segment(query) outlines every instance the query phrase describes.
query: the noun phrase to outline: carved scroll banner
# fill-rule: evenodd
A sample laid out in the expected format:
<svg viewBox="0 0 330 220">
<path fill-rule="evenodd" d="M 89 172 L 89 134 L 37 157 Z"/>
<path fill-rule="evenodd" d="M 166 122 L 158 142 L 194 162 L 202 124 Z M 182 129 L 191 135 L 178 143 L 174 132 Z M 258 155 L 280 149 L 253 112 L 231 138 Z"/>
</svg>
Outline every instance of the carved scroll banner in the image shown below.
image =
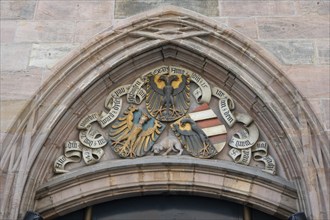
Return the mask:
<svg viewBox="0 0 330 220">
<path fill-rule="evenodd" d="M 89 148 L 85 147 L 84 146 L 82 153 L 84 161 L 87 165 L 95 164 L 97 162 L 101 159 L 104 154 L 104 152 L 102 148 L 94 149 Z"/>
<path fill-rule="evenodd" d="M 195 83 L 199 86 L 193 93 L 194 96 L 196 100 L 199 104 L 208 103 L 210 102 L 212 93 L 210 85 L 198 74 L 193 72 L 189 75 L 191 75 L 191 81 Z"/>
<path fill-rule="evenodd" d="M 241 130 L 234 134 L 229 143 L 229 146 L 234 147 L 229 150 L 229 154 L 236 164 L 249 165 L 252 157 L 255 161 L 259 161 L 265 163 L 265 168 L 263 171 L 275 175 L 275 162 L 273 158 L 268 155 L 267 148 L 267 143 L 262 141 L 257 142 L 259 135 L 259 131 L 257 127 L 253 122 L 253 118 L 247 114 L 237 113 L 233 113 L 232 111 L 235 107 L 233 99 L 223 90 L 217 87 L 212 87 L 212 95 L 219 99 L 219 106 L 220 112 L 223 118 L 231 128 L 236 122 L 241 122 L 245 126 Z"/>
<path fill-rule="evenodd" d="M 127 94 L 127 99 L 128 103 L 139 104 L 144 100 L 146 96 L 146 92 L 142 87 L 145 83 L 145 81 L 141 78 L 137 78 L 131 86 Z"/>
<path fill-rule="evenodd" d="M 246 149 L 240 150 L 233 148 L 229 151 L 229 154 L 231 157 L 235 162 L 236 163 L 244 165 L 249 165 L 251 160 L 251 149 Z"/>
<path fill-rule="evenodd" d="M 219 100 L 219 106 L 220 112 L 223 118 L 229 126 L 230 127 L 231 127 L 235 124 L 236 120 L 236 117 L 233 115 L 232 110 L 234 110 L 235 107 L 233 99 L 223 90 L 217 87 L 214 87 L 212 90 L 212 95 L 218 98 Z"/>
<path fill-rule="evenodd" d="M 78 141 L 69 141 L 65 143 L 64 155 L 62 155 L 55 160 L 54 165 L 54 172 L 57 173 L 65 173 L 69 171 L 65 170 L 65 165 L 69 163 L 76 163 L 81 161 L 81 157 L 87 165 L 93 164 L 99 161 L 100 159 L 104 154 L 104 153 L 103 149 L 99 148 L 97 149 L 93 149 L 81 146 L 81 143 Z"/>
<path fill-rule="evenodd" d="M 252 147 L 253 157 L 255 161 L 259 161 L 264 163 L 265 164 L 265 168 L 262 171 L 275 175 L 276 171 L 276 166 L 275 161 L 272 156 L 268 155 L 268 145 L 267 143 L 263 141 L 259 141 Z"/>
<path fill-rule="evenodd" d="M 119 116 L 122 106 L 123 101 L 121 97 L 127 94 L 129 90 L 131 85 L 125 85 L 117 88 L 108 95 L 105 102 L 105 106 L 109 111 L 108 113 L 104 112 L 101 112 L 100 117 L 98 121 L 102 128 L 104 128 L 110 124 L 112 122 Z"/>
<path fill-rule="evenodd" d="M 169 69 L 170 67 L 166 65 L 162 65 L 162 66 L 155 68 L 149 71 L 142 75 L 143 78 L 145 79 L 146 76 L 151 75 L 162 75 L 167 74 L 169 73 Z"/>
<path fill-rule="evenodd" d="M 55 161 L 54 164 L 54 172 L 57 173 L 65 173 L 69 171 L 65 170 L 65 165 L 69 163 L 75 162 L 80 162 L 82 149 L 81 145 L 79 141 L 69 141 L 65 143 L 64 155 L 59 156 Z"/>
<path fill-rule="evenodd" d="M 229 154 L 231 157 L 235 162 L 236 163 L 245 165 L 249 165 L 251 160 L 251 156 L 256 161 L 262 162 L 265 164 L 265 168 L 262 171 L 275 175 L 276 169 L 275 160 L 269 155 L 268 154 L 268 147 L 267 143 L 263 141 L 259 141 L 251 147 L 251 143 L 253 143 L 253 141 L 249 141 L 245 143 L 246 140 L 249 139 L 249 133 L 245 130 L 244 129 L 236 133 L 236 138 L 234 134 L 234 136 L 231 141 L 236 140 L 228 144 L 233 147 L 229 152 Z M 243 141 L 241 145 L 239 141 Z"/>
<path fill-rule="evenodd" d="M 229 154 L 235 162 L 236 163 L 245 165 L 249 165 L 251 160 L 251 148 L 249 148 L 253 145 L 249 146 L 245 145 L 246 146 L 240 146 L 238 147 L 236 146 L 229 151 Z M 249 136 L 248 132 L 244 129 L 241 130 L 235 134 L 233 138 L 240 140 L 244 140 L 248 138 Z"/>
<path fill-rule="evenodd" d="M 90 124 L 87 129 L 87 130 L 80 131 L 79 135 L 79 139 L 81 143 L 87 147 L 94 149 L 96 148 L 100 148 L 106 145 L 107 143 L 106 139 L 95 129 L 94 130 Z"/>
<path fill-rule="evenodd" d="M 259 137 L 259 131 L 256 126 L 253 122 L 253 120 L 249 115 L 243 114 L 239 113 L 241 114 L 236 114 L 235 119 L 236 120 L 244 124 L 244 128 L 243 128 L 234 135 L 231 139 L 229 143 L 229 146 L 233 147 L 229 152 L 229 154 L 235 162 L 241 164 L 245 165 L 249 165 L 251 158 L 252 151 L 251 148 L 257 141 Z"/>
<path fill-rule="evenodd" d="M 239 135 L 235 136 L 235 134 L 231 139 L 229 143 L 230 146 L 239 149 L 244 149 L 252 147 L 257 141 L 259 137 L 259 131 L 255 124 L 251 121 L 253 120 L 249 115 L 243 114 L 239 113 L 241 114 L 236 114 L 235 119 L 239 122 L 243 123 L 245 127 L 239 132 L 237 134 Z"/>
</svg>

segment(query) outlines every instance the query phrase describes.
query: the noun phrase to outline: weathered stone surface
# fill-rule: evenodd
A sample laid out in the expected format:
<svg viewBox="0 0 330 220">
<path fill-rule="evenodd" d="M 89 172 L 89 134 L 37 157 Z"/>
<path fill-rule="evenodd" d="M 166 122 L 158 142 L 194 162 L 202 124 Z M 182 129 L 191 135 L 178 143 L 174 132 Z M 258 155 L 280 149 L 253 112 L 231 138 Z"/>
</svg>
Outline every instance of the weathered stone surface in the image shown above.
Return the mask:
<svg viewBox="0 0 330 220">
<path fill-rule="evenodd" d="M 1 1 L 1 9 L 0 13 L 1 19 L 32 19 L 34 15 L 34 11 L 36 6 L 36 1 Z"/>
<path fill-rule="evenodd" d="M 330 94 L 330 66 L 328 65 L 314 66 L 316 65 L 296 65 L 294 66 L 287 66 L 282 68 L 287 74 L 287 76 L 290 80 L 304 97 L 306 97 L 316 115 L 317 115 L 324 129 L 329 129 L 329 124 L 330 117 L 329 110 L 329 106 L 326 105 L 329 100 Z M 313 80 L 310 79 L 312 75 Z"/>
<path fill-rule="evenodd" d="M 209 16 L 218 16 L 219 12 L 218 11 L 218 0 L 202 0 L 204 1 L 196 0 L 182 0 L 178 1 L 172 0 L 147 0 L 149 1 L 141 0 L 136 1 L 130 0 L 117 0 L 115 7 L 115 18 L 122 18 L 130 16 L 148 10 L 161 6 L 168 5 L 173 5 L 181 7 L 198 12 L 199 13 Z"/>
<path fill-rule="evenodd" d="M 55 64 L 72 50 L 79 45 L 75 44 L 66 44 L 60 43 L 56 44 L 52 43 L 50 44 L 33 44 L 32 47 L 31 55 L 30 59 L 29 66 L 34 67 L 48 68 L 52 68 Z"/>
<path fill-rule="evenodd" d="M 110 21 L 78 21 L 76 24 L 76 28 L 75 33 L 74 42 L 83 42 L 87 40 L 91 37 L 100 32 L 111 25 Z"/>
<path fill-rule="evenodd" d="M 290 41 L 292 40 L 284 41 L 285 40 L 279 41 L 274 40 L 272 41 L 258 41 L 260 44 L 276 57 L 284 64 L 311 64 L 313 63 L 315 58 L 314 45 L 313 41 L 306 40 L 302 41 Z"/>
<path fill-rule="evenodd" d="M 277 16 L 294 15 L 295 12 L 294 7 L 294 3 L 289 1 L 224 1 L 220 3 L 220 15 L 223 16 L 237 17 L 254 16 Z"/>
<path fill-rule="evenodd" d="M 1 75 L 1 86 L 0 90 L 2 95 L 0 99 L 4 101 L 7 100 L 22 100 L 31 98 L 31 97 L 41 85 L 42 74 L 42 70 L 34 68 L 35 69 L 29 69 L 25 71 L 13 72 L 2 72 Z"/>
<path fill-rule="evenodd" d="M 111 5 L 112 5 L 111 1 L 91 1 L 93 2 L 85 1 L 66 1 L 66 4 L 63 4 L 63 1 L 39 1 L 38 7 L 36 11 L 36 19 L 45 20 L 76 20 L 74 19 L 83 20 L 106 20 L 110 19 L 111 15 Z"/>
<path fill-rule="evenodd" d="M 299 38 L 329 38 L 329 25 L 325 25 L 329 23 L 329 16 L 316 16 L 314 17 L 294 17 L 272 18 L 257 18 L 258 25 L 259 31 L 259 37 L 265 39 L 287 39 L 294 38 L 292 39 Z"/>
<path fill-rule="evenodd" d="M 323 118 L 322 122 L 326 129 L 327 130 L 329 131 L 330 129 L 330 116 L 329 118 L 330 112 L 330 99 L 322 99 L 321 102 L 321 107 L 323 111 L 322 120 Z"/>
<path fill-rule="evenodd" d="M 28 101 L 29 100 L 9 100 L 5 101 L 1 100 L 0 103 L 0 111 L 1 121 L 0 126 L 2 134 L 3 133 L 7 132 L 19 113 L 20 113 Z"/>
<path fill-rule="evenodd" d="M 295 2 L 297 14 L 300 15 L 309 15 L 313 14 L 320 15 L 329 15 L 330 11 L 330 2 L 328 1 L 308 1 L 304 0 L 306 1 L 297 1 Z"/>
<path fill-rule="evenodd" d="M 258 200 L 261 207 L 271 206 L 266 209 L 283 216 L 283 213 L 277 211 L 280 207 L 282 212 L 291 212 L 295 210 L 297 197 L 292 183 L 279 177 L 267 176 L 263 172 L 259 172 L 247 166 L 241 166 L 225 161 L 198 160 L 186 156 L 172 157 L 149 157 L 139 158 L 132 160 L 115 160 L 111 163 L 102 163 L 76 170 L 77 172 L 68 173 L 57 177 L 42 185 L 37 192 L 37 196 L 36 208 L 45 218 L 56 215 L 58 212 L 53 211 L 55 206 L 60 210 L 65 210 L 71 208 L 66 204 L 74 204 L 76 206 L 82 203 L 91 202 L 97 199 L 106 199 L 112 196 L 119 198 L 124 195 L 129 194 L 140 195 L 142 186 L 144 195 L 152 194 L 158 191 L 169 192 L 180 192 L 184 193 L 188 192 L 192 195 L 198 195 L 203 188 L 203 196 L 219 196 L 220 193 L 223 198 L 230 198 L 237 202 L 244 201 Z M 273 197 L 270 201 L 269 197 L 270 193 Z M 231 193 L 235 193 L 235 197 L 231 196 Z M 266 183 L 265 184 L 265 180 L 270 180 Z M 111 171 L 111 175 L 107 174 Z"/>
<path fill-rule="evenodd" d="M 58 19 L 63 20 L 68 20 L 75 19 L 78 6 L 78 3 L 73 1 L 66 1 L 66 3 L 62 5 L 60 1 L 39 1 L 38 7 L 36 11 L 35 19 L 40 20 L 49 20 L 47 19 L 54 20 Z"/>
<path fill-rule="evenodd" d="M 229 18 L 228 21 L 228 25 L 229 27 L 234 29 L 244 35 L 249 37 L 253 39 L 257 39 L 257 29 L 256 22 L 255 18 Z"/>
<path fill-rule="evenodd" d="M 0 31 L 1 36 L 0 39 L 1 43 L 12 43 L 14 39 L 17 26 L 17 21 L 9 20 L 1 20 L 1 33 Z"/>
<path fill-rule="evenodd" d="M 318 59 L 318 63 L 321 64 L 330 64 L 330 41 L 328 40 L 317 40 L 316 43 L 317 55 Z"/>
<path fill-rule="evenodd" d="M 223 24 L 221 25 L 227 26 L 228 24 L 228 18 L 220 17 L 212 17 L 213 20 L 217 21 L 218 24 Z"/>
<path fill-rule="evenodd" d="M 297 65 L 294 67 L 286 67 L 285 70 L 287 76 L 296 87 L 305 97 L 310 98 L 316 98 L 329 97 L 330 93 L 330 67 L 325 65 L 323 66 L 317 67 L 310 65 Z M 310 79 L 312 75 L 313 80 Z"/>
<path fill-rule="evenodd" d="M 78 3 L 77 12 L 77 19 L 82 20 L 108 20 L 112 17 L 111 2 L 111 1 L 94 1 L 90 2 L 80 2 Z"/>
<path fill-rule="evenodd" d="M 31 44 L 1 44 L 1 71 L 9 71 L 22 70 L 26 69 L 28 64 L 31 48 Z"/>
<path fill-rule="evenodd" d="M 74 29 L 75 23 L 72 21 L 20 21 L 18 25 L 16 32 L 15 39 L 16 42 L 72 42 L 74 34 Z"/>
</svg>

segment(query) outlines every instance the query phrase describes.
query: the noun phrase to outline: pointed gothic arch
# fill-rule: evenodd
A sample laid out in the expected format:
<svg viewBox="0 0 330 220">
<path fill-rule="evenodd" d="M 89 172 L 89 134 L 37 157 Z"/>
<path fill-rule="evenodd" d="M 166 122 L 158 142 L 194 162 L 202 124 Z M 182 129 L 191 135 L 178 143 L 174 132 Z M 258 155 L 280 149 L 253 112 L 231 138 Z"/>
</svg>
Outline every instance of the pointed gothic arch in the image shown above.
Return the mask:
<svg viewBox="0 0 330 220">
<path fill-rule="evenodd" d="M 220 26 L 209 18 L 181 8 L 171 7 L 164 7 L 128 19 L 124 22 L 101 33 L 74 51 L 64 60 L 54 68 L 52 77 L 47 81 L 20 115 L 4 140 L 4 151 L 1 162 L 4 187 L 1 205 L 2 217 L 15 219 L 31 208 L 50 218 L 74 210 L 77 205 L 82 207 L 106 200 L 169 190 L 213 197 L 221 197 L 250 205 L 271 214 L 284 217 L 296 211 L 303 211 L 311 218 L 329 218 L 329 207 L 326 169 L 329 169 L 329 141 L 315 115 L 305 100 L 279 69 L 271 56 L 256 44 L 235 31 Z M 249 112 L 270 142 L 278 158 L 278 162 L 283 168 L 283 179 L 256 173 L 253 169 L 242 167 L 233 167 L 221 162 L 215 165 L 196 159 L 189 159 L 179 162 L 172 159 L 137 159 L 133 161 L 120 161 L 113 164 L 104 163 L 80 169 L 75 172 L 53 178 L 50 172 L 54 160 L 63 147 L 58 144 L 73 132 L 77 122 L 108 94 L 113 89 L 114 85 L 132 81 L 134 77 L 153 67 L 164 63 L 169 64 L 174 63 L 201 74 L 229 92 L 242 107 Z M 173 172 L 172 177 L 188 169 L 183 181 L 168 177 L 156 179 L 155 175 L 159 170 L 159 163 L 167 166 L 162 172 Z M 111 175 L 123 178 L 135 177 L 140 181 L 129 180 L 130 185 L 112 187 L 106 183 Z M 271 194 L 275 200 L 267 201 L 266 195 L 254 194 L 253 187 L 263 192 Z M 97 179 L 106 185 L 93 188 L 91 179 Z M 151 180 L 141 178 L 138 173 L 145 168 L 144 175 L 155 179 Z M 218 183 L 203 182 L 203 178 L 214 178 Z M 66 191 L 75 191 L 74 196 L 65 197 Z M 225 181 L 237 183 L 225 185 Z"/>
</svg>

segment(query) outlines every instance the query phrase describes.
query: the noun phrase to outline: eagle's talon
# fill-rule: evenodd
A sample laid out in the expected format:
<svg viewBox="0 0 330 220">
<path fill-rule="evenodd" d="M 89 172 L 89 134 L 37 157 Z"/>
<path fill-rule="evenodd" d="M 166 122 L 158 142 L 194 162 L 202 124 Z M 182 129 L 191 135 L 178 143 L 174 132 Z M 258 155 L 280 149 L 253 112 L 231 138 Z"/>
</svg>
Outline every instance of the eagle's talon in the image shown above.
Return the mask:
<svg viewBox="0 0 330 220">
<path fill-rule="evenodd" d="M 208 155 L 210 153 L 208 147 L 211 145 L 208 143 L 203 143 L 204 147 L 200 150 L 200 154 L 204 156 Z"/>
<path fill-rule="evenodd" d="M 209 151 L 207 147 L 205 147 L 200 150 L 200 154 L 204 156 L 209 154 Z"/>
</svg>

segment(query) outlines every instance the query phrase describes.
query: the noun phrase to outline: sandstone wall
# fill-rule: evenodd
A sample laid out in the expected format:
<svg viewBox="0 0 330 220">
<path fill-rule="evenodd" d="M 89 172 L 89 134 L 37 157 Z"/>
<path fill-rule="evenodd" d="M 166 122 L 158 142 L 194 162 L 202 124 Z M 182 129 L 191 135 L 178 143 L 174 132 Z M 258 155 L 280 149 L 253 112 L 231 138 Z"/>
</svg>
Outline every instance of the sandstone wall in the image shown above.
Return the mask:
<svg viewBox="0 0 330 220">
<path fill-rule="evenodd" d="M 50 77 L 52 67 L 73 49 L 86 41 L 97 33 L 131 15 L 164 5 L 175 5 L 192 10 L 213 18 L 223 25 L 228 26 L 259 43 L 275 57 L 288 77 L 311 104 L 329 137 L 330 135 L 330 73 L 329 66 L 330 62 L 329 29 L 330 1 L 296 1 L 292 0 L 282 1 L 208 0 L 133 0 L 63 1 L 26 0 L 28 1 L 1 1 L 1 142 L 16 117 L 37 90 Z"/>
</svg>

